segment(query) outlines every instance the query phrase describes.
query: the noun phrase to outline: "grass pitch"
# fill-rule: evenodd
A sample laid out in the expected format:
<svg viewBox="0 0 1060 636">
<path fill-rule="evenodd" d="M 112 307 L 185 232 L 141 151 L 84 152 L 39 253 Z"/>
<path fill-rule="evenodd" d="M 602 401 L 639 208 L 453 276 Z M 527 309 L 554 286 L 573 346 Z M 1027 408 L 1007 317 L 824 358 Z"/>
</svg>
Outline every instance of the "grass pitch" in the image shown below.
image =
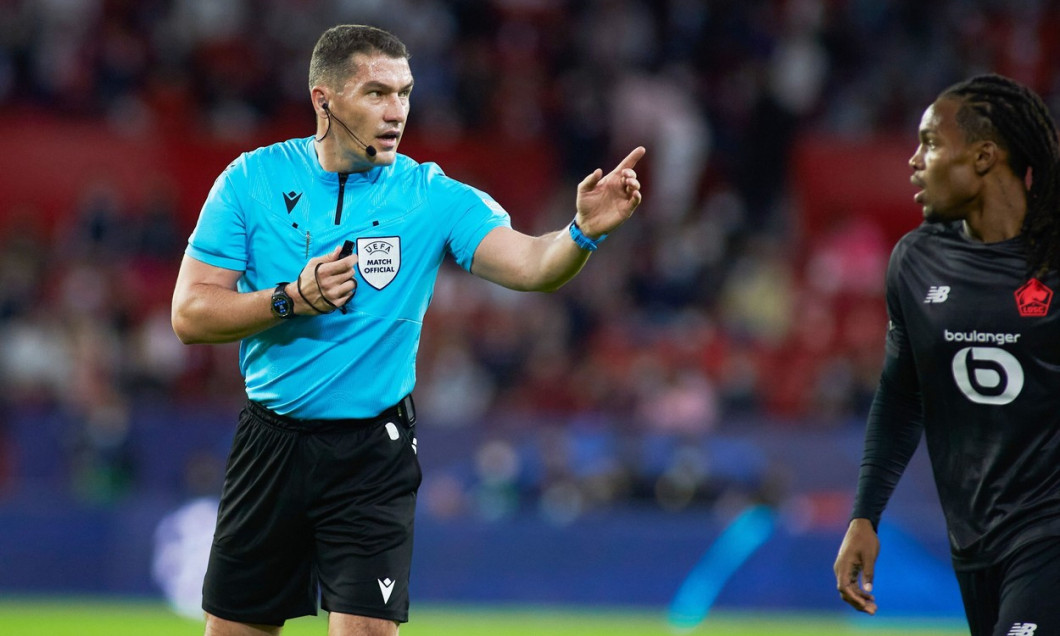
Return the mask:
<svg viewBox="0 0 1060 636">
<path fill-rule="evenodd" d="M 663 611 L 604 610 L 600 609 L 575 610 L 551 607 L 427 607 L 414 607 L 410 623 L 401 628 L 402 636 L 671 636 L 679 635 L 742 636 L 855 636 L 966 636 L 967 630 L 960 621 L 911 622 L 877 618 L 860 618 L 848 613 L 822 616 L 785 614 L 715 612 L 693 630 L 679 630 L 668 625 Z M 161 603 L 136 601 L 81 599 L 30 599 L 0 598 L 0 635 L 9 636 L 202 636 L 203 622 L 177 616 Z M 283 632 L 285 636 L 326 636 L 326 614 L 289 621 Z"/>
</svg>

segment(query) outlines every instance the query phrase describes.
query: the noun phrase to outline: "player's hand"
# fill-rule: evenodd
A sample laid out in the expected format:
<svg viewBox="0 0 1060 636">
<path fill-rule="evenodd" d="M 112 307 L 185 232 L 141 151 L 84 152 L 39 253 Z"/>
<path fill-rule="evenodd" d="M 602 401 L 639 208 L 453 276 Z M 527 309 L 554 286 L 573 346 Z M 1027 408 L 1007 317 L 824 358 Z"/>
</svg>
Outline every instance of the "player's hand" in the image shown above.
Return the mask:
<svg viewBox="0 0 1060 636">
<path fill-rule="evenodd" d="M 859 611 L 874 615 L 877 610 L 877 605 L 872 594 L 874 570 L 880 546 L 877 534 L 868 519 L 854 519 L 850 523 L 840 548 L 834 567 L 839 594 L 843 600 Z"/>
<path fill-rule="evenodd" d="M 585 235 L 593 239 L 616 229 L 631 216 L 642 200 L 641 187 L 634 167 L 647 151 L 644 147 L 639 146 L 623 159 L 616 168 L 605 176 L 601 169 L 597 169 L 583 180 L 577 188 L 576 209 L 576 219 L 578 226 Z"/>
<path fill-rule="evenodd" d="M 329 313 L 346 304 L 353 296 L 356 291 L 357 284 L 354 274 L 357 258 L 355 253 L 340 259 L 341 244 L 328 254 L 310 259 L 300 273 L 295 285 L 299 288 L 295 294 L 290 294 L 295 301 L 295 313 L 302 315 Z"/>
</svg>

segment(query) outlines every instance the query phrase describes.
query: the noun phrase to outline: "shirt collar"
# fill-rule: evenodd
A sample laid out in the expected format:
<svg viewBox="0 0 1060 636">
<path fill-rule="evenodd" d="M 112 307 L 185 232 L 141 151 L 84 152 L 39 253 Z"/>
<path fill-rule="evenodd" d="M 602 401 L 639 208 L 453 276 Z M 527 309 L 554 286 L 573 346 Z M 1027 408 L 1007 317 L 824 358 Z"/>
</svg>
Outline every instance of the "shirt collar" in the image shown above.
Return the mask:
<svg viewBox="0 0 1060 636">
<path fill-rule="evenodd" d="M 310 136 L 305 141 L 305 149 L 308 163 L 315 179 L 333 183 L 337 182 L 340 173 L 327 171 L 321 166 L 314 143 L 314 137 Z M 386 170 L 392 167 L 380 165 L 363 172 L 348 173 L 346 185 L 349 186 L 361 183 L 373 184 L 379 181 Z"/>
</svg>

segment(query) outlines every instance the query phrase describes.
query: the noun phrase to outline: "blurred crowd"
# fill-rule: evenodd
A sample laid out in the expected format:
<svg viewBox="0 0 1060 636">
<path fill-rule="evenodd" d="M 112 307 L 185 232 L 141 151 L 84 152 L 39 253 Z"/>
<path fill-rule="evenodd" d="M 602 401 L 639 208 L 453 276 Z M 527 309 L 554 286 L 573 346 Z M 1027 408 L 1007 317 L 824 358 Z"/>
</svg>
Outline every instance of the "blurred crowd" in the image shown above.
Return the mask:
<svg viewBox="0 0 1060 636">
<path fill-rule="evenodd" d="M 474 439 L 463 468 L 427 476 L 426 504 L 442 516 L 473 506 L 493 516 L 532 500 L 561 518 L 598 506 L 637 500 L 675 510 L 731 495 L 770 500 L 779 478 L 751 452 L 720 460 L 714 442 L 737 427 L 857 425 L 864 416 L 880 369 L 885 324 L 881 285 L 891 242 L 871 220 L 857 217 L 812 242 L 802 230 L 790 180 L 792 149 L 805 136 L 867 137 L 895 133 L 913 144 L 920 112 L 944 86 L 976 72 L 997 71 L 1022 80 L 1060 107 L 1060 2 L 1040 0 L 420 0 L 9 0 L 0 2 L 0 117 L 35 111 L 121 124 L 124 135 L 200 133 L 235 142 L 296 121 L 309 133 L 306 75 L 311 48 L 322 30 L 335 23 L 370 23 L 392 30 L 409 45 L 416 84 L 409 130 L 440 145 L 474 137 L 501 146 L 546 138 L 556 163 L 553 190 L 540 192 L 540 208 L 513 220 L 517 228 L 536 234 L 568 222 L 575 184 L 596 166 L 608 166 L 635 145 L 645 144 L 645 202 L 631 222 L 607 240 L 580 277 L 553 295 L 516 294 L 479 281 L 451 266 L 444 267 L 423 335 L 416 395 L 424 425 Z M 104 183 L 87 190 L 57 228 L 0 235 L 0 400 L 3 413 L 61 411 L 71 423 L 62 438 L 71 491 L 109 501 L 135 489 L 138 458 L 127 449 L 138 406 L 238 409 L 244 398 L 236 364 L 236 346 L 184 347 L 169 327 L 169 293 L 196 210 L 181 210 L 165 186 L 135 208 Z M 0 484 L 18 485 L 17 453 L 7 443 L 0 452 Z M 0 208 L 5 227 L 32 211 Z M 843 179 L 843 164 L 819 166 Z"/>
</svg>

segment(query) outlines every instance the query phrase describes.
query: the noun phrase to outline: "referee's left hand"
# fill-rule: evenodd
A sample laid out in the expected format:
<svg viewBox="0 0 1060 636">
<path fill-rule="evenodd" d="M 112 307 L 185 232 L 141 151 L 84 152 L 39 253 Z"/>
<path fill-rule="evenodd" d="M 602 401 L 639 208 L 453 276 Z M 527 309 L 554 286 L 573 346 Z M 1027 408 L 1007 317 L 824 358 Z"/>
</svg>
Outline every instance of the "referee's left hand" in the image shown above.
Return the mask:
<svg viewBox="0 0 1060 636">
<path fill-rule="evenodd" d="M 577 187 L 576 210 L 576 220 L 581 231 L 590 238 L 595 239 L 616 229 L 631 216 L 642 200 L 641 187 L 634 167 L 647 151 L 644 147 L 638 146 L 618 164 L 616 168 L 606 175 L 599 168 L 585 178 Z"/>
</svg>

